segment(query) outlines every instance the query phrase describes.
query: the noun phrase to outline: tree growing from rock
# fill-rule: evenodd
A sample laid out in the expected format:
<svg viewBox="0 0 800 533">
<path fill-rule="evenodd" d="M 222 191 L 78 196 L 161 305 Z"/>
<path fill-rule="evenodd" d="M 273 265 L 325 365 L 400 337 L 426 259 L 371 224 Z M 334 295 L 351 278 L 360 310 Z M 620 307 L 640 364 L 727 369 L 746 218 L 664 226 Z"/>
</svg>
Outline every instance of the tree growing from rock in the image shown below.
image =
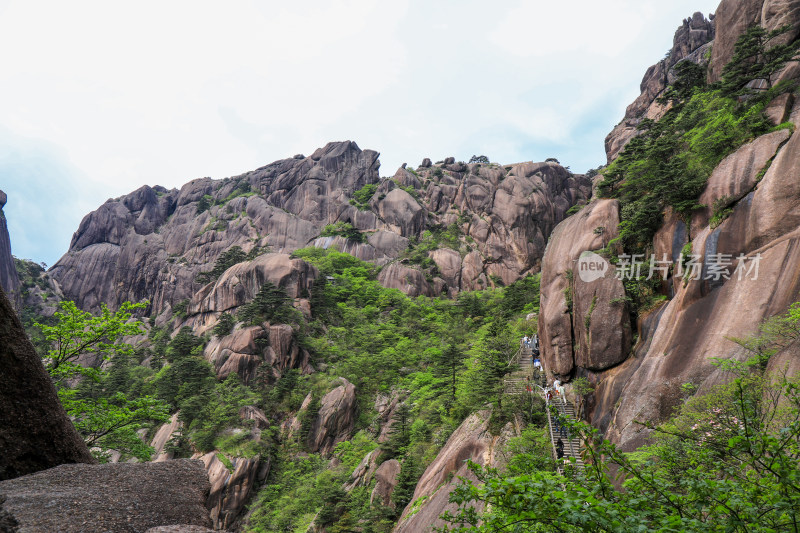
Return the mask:
<svg viewBox="0 0 800 533">
<path fill-rule="evenodd" d="M 800 41 L 797 40 L 785 43 L 780 43 L 782 37 L 792 30 L 792 26 L 786 26 L 770 31 L 758 25 L 754 25 L 747 30 L 737 41 L 734 54 L 730 62 L 724 67 L 721 85 L 724 93 L 733 96 L 739 96 L 772 90 L 774 83 L 775 75 L 781 71 L 787 63 L 800 60 Z M 752 89 L 747 86 L 753 81 L 762 81 L 766 87 L 759 89 Z"/>
</svg>

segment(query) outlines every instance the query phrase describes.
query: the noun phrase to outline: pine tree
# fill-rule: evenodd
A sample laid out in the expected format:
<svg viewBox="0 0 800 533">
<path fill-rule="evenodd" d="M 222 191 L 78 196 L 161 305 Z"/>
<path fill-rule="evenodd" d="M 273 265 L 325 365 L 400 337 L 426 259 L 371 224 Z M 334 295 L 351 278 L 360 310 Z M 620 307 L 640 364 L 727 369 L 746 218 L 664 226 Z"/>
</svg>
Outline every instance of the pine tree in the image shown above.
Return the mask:
<svg viewBox="0 0 800 533">
<path fill-rule="evenodd" d="M 451 389 L 451 397 L 449 402 L 452 406 L 456 399 L 457 385 L 457 376 L 458 372 L 462 367 L 464 357 L 462 353 L 455 344 L 451 342 L 443 352 L 436 365 L 435 370 L 438 375 L 444 377 L 448 377 L 448 384 Z"/>
<path fill-rule="evenodd" d="M 752 81 L 762 81 L 767 85 L 761 91 L 773 89 L 774 75 L 781 71 L 787 63 L 800 59 L 800 41 L 797 40 L 783 44 L 775 44 L 776 40 L 785 35 L 792 30 L 791 26 L 784 26 L 775 30 L 769 31 L 758 25 L 753 25 L 737 41 L 734 54 L 731 60 L 724 68 L 721 86 L 724 93 L 730 96 L 739 96 L 751 94 L 755 91 L 746 87 Z"/>
<path fill-rule="evenodd" d="M 488 330 L 479 347 L 480 351 L 478 362 L 480 370 L 480 380 L 476 385 L 481 396 L 494 399 L 498 408 L 502 408 L 502 398 L 504 386 L 503 379 L 510 369 L 509 362 L 513 358 L 515 343 L 512 342 L 508 325 L 502 319 L 496 318 L 488 325 Z"/>
<path fill-rule="evenodd" d="M 386 460 L 402 455 L 410 442 L 411 410 L 409 406 L 405 403 L 401 403 L 397 407 L 390 423 L 391 425 L 387 441 L 381 445 L 381 451 Z"/>
</svg>

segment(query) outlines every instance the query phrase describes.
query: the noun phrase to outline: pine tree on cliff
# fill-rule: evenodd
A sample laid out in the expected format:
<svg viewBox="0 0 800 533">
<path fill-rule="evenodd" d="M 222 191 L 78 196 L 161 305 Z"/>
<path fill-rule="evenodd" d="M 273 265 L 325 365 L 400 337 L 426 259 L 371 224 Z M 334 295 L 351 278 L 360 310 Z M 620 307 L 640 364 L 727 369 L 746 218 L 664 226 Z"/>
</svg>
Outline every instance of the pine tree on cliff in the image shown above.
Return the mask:
<svg viewBox="0 0 800 533">
<path fill-rule="evenodd" d="M 436 363 L 436 373 L 441 376 L 447 379 L 447 385 L 450 389 L 450 398 L 448 402 L 449 407 L 456 402 L 457 380 L 458 373 L 463 365 L 463 354 L 452 341 L 443 352 L 441 356 Z"/>
<path fill-rule="evenodd" d="M 494 401 L 498 408 L 502 408 L 502 399 L 504 388 L 503 378 L 510 370 L 509 362 L 513 356 L 515 344 L 512 340 L 507 323 L 501 319 L 495 318 L 489 325 L 486 333 L 479 346 L 478 366 L 480 370 L 477 383 L 474 384 L 481 397 Z"/>
<path fill-rule="evenodd" d="M 769 90 L 773 88 L 774 82 L 774 76 L 784 68 L 786 64 L 800 59 L 800 39 L 783 44 L 775 44 L 776 40 L 785 35 L 792 30 L 791 26 L 784 26 L 775 30 L 769 31 L 760 26 L 756 25 L 749 28 L 737 41 L 734 54 L 730 62 L 724 67 L 721 87 L 724 93 L 730 96 L 741 96 Z M 751 81 L 764 81 L 765 87 L 758 89 L 752 89 L 747 87 Z"/>
</svg>

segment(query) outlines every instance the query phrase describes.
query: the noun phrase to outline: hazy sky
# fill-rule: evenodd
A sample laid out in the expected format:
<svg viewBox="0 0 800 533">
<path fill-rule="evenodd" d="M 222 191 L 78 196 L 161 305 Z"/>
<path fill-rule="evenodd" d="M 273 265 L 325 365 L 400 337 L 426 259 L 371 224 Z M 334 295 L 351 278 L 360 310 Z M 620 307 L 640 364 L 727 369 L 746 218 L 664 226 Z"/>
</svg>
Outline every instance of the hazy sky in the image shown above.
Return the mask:
<svg viewBox="0 0 800 533">
<path fill-rule="evenodd" d="M 381 175 L 392 175 L 402 162 L 416 165 L 425 157 L 466 159 L 477 153 L 503 163 L 556 157 L 577 172 L 605 163 L 603 140 L 635 96 L 646 68 L 663 57 L 680 22 L 695 11 L 714 12 L 719 0 L 595 0 L 463 1 L 191 2 L 37 2 L 0 0 L 0 159 L 0 188 L 8 193 L 7 215 L 14 255 L 52 264 L 64 253 L 82 217 L 105 201 L 147 184 L 175 187 L 203 175 L 221 179 L 297 153 L 308 154 L 329 141 L 349 139 L 381 153 Z"/>
</svg>

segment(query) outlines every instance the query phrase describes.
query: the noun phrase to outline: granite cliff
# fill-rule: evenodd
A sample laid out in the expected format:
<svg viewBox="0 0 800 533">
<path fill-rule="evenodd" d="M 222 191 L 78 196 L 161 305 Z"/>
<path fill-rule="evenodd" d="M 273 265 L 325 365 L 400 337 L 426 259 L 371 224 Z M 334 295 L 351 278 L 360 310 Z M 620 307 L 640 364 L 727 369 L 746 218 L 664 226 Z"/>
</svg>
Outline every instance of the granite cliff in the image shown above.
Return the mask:
<svg viewBox="0 0 800 533">
<path fill-rule="evenodd" d="M 77 302 L 82 309 L 96 309 L 102 301 L 111 305 L 147 299 L 152 303 L 148 313 L 154 317 L 171 310 L 179 301 L 191 300 L 190 315 L 213 313 L 238 307 L 258 289 L 262 272 L 281 268 L 297 292 L 304 293 L 294 278 L 308 279 L 308 272 L 290 273 L 302 268 L 284 255 L 306 246 L 334 247 L 382 267 L 380 282 L 412 294 L 436 295 L 512 282 L 528 273 L 537 273 L 549 233 L 572 206 L 589 198 L 590 181 L 554 163 L 525 163 L 510 165 L 458 163 L 451 157 L 436 165 L 426 159 L 418 169 L 402 168 L 390 179 L 379 177 L 378 154 L 348 141 L 329 144 L 306 157 L 301 155 L 276 162 L 240 176 L 217 181 L 207 178 L 192 181 L 179 190 L 145 186 L 128 195 L 108 201 L 83 219 L 67 253 L 50 269 L 50 276 L 58 282 L 66 298 Z M 236 245 L 259 259 L 239 268 L 255 275 L 245 293 L 237 294 L 225 288 L 225 274 L 214 285 L 199 280 L 197 276 L 212 269 L 219 256 Z M 455 238 L 449 246 L 429 246 L 420 257 L 408 258 L 409 247 L 448 227 Z M 320 236 L 326 226 L 338 223 L 351 225 L 355 234 Z M 269 269 L 253 264 L 270 260 Z"/>
<path fill-rule="evenodd" d="M 678 272 L 680 255 L 688 247 L 707 264 L 718 254 L 751 262 L 760 258 L 758 278 L 686 279 L 672 275 L 662 288 L 663 302 L 631 319 L 623 283 L 614 277 L 611 265 L 606 277 L 586 283 L 571 270 L 584 252 L 601 252 L 617 235 L 621 207 L 616 199 L 593 199 L 588 206 L 556 227 L 545 254 L 542 271 L 542 311 L 538 320 L 548 372 L 563 378 L 585 376 L 597 386 L 590 402 L 590 420 L 611 439 L 631 451 L 645 442 L 650 431 L 636 422 L 657 422 L 666 418 L 686 396 L 686 385 L 701 393 L 725 378 L 712 363 L 711 357 L 745 358 L 745 350 L 730 339 L 755 334 L 760 321 L 783 311 L 800 296 L 799 214 L 800 194 L 796 183 L 800 164 L 800 136 L 795 129 L 800 119 L 800 107 L 791 93 L 775 99 L 765 111 L 774 124 L 790 121 L 794 126 L 759 136 L 726 157 L 713 171 L 698 203 L 704 205 L 688 218 L 667 210 L 662 224 L 649 248 L 657 259 L 665 257 L 672 263 L 670 272 Z M 754 22 L 773 29 L 790 23 L 795 29 L 787 38 L 795 40 L 800 17 L 800 1 L 722 1 L 711 23 L 697 13 L 678 30 L 670 57 L 651 67 L 642 84 L 642 94 L 605 142 L 610 161 L 636 133 L 634 125 L 644 117 L 658 119 L 664 110 L 656 100 L 674 74 L 670 69 L 674 58 L 684 58 L 708 66 L 709 81 L 720 80 L 722 66 L 732 57 L 735 40 Z M 795 343 L 771 360 L 771 367 L 797 370 L 797 347 Z M 797 63 L 791 63 L 778 76 L 784 80 L 798 77 Z M 714 217 L 723 201 L 728 208 L 727 217 Z"/>
</svg>

